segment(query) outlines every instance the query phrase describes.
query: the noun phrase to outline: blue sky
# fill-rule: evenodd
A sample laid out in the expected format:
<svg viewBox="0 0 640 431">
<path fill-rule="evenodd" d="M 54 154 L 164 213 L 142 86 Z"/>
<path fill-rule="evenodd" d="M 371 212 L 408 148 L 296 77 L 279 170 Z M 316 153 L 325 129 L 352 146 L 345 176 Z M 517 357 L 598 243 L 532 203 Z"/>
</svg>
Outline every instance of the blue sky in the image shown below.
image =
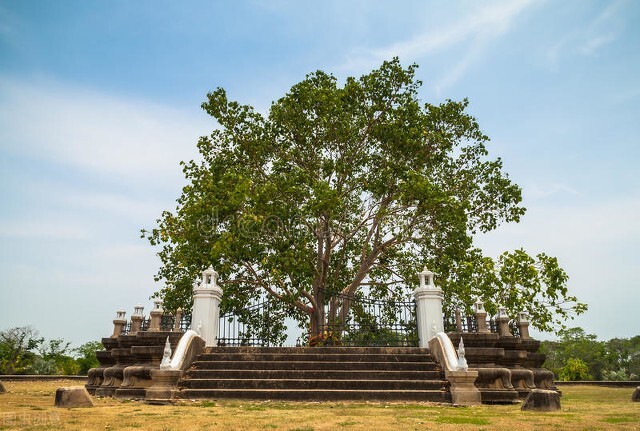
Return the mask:
<svg viewBox="0 0 640 431">
<path fill-rule="evenodd" d="M 109 335 L 116 309 L 123 307 L 130 313 L 137 302 L 150 308 L 149 296 L 159 287 L 152 280 L 159 263 L 152 250 L 139 236 L 139 229 L 152 226 L 163 209 L 172 209 L 184 183 L 178 162 L 196 157 L 195 141 L 216 126 L 199 107 L 207 92 L 219 86 L 227 90 L 230 97 L 263 110 L 311 71 L 326 70 L 341 79 L 366 73 L 397 54 L 404 64 L 419 63 L 418 76 L 424 83 L 420 98 L 429 103 L 468 97 L 471 112 L 491 139 L 490 154 L 503 157 L 506 170 L 523 188 L 527 214 L 519 225 L 506 225 L 477 241 L 490 255 L 520 247 L 557 256 L 570 275 L 570 291 L 589 304 L 591 310 L 573 322 L 603 339 L 639 335 L 638 312 L 640 293 L 636 247 L 640 240 L 640 177 L 637 165 L 640 154 L 640 3 L 632 1 L 407 1 L 385 2 L 363 1 L 304 2 L 284 1 L 12 1 L 0 1 L 0 329 L 31 323 L 47 338 L 63 337 L 77 344 Z"/>
</svg>

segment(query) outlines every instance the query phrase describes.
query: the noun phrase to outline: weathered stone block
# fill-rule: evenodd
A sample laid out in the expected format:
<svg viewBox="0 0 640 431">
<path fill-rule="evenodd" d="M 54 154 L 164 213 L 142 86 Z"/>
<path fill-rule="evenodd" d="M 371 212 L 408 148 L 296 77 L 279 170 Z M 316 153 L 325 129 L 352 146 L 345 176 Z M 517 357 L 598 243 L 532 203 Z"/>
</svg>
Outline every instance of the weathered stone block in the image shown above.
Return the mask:
<svg viewBox="0 0 640 431">
<path fill-rule="evenodd" d="M 79 407 L 93 407 L 93 403 L 89 394 L 85 387 L 81 386 L 75 386 L 73 387 L 61 387 L 56 390 L 55 399 L 55 406 L 58 407 L 70 408 Z"/>
<path fill-rule="evenodd" d="M 450 384 L 450 390 L 453 404 L 462 405 L 477 405 L 481 404 L 481 394 L 477 387 L 475 387 L 474 383 L 478 376 L 478 372 L 474 370 L 470 370 L 466 371 L 446 371 L 446 377 Z"/>
<path fill-rule="evenodd" d="M 556 391 L 537 389 L 533 389 L 529 394 L 523 403 L 521 410 L 526 411 L 554 411 L 560 409 L 560 396 Z"/>
<path fill-rule="evenodd" d="M 6 389 L 1 381 L 0 382 L 0 394 L 5 393 L 6 393 Z"/>
<path fill-rule="evenodd" d="M 640 386 L 638 386 L 635 390 L 632 396 L 632 401 L 636 402 L 640 402 Z"/>
<path fill-rule="evenodd" d="M 164 369 L 155 369 L 150 371 L 151 377 L 153 381 L 153 385 L 146 390 L 145 402 L 152 404 L 169 404 L 174 400 L 178 391 L 178 383 L 183 373 L 181 370 Z"/>
</svg>

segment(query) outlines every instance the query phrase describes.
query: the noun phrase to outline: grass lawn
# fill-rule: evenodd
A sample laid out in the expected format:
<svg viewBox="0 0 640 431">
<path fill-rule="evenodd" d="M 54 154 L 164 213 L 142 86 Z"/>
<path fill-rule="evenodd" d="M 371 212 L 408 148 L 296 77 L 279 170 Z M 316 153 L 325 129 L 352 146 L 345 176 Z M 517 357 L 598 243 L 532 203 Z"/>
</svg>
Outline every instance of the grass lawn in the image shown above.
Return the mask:
<svg viewBox="0 0 640 431">
<path fill-rule="evenodd" d="M 430 403 L 378 402 L 286 402 L 230 400 L 188 401 L 172 406 L 153 406 L 134 401 L 120 401 L 112 399 L 94 399 L 94 408 L 61 409 L 53 406 L 56 387 L 79 385 L 79 381 L 42 381 L 38 382 L 3 382 L 9 393 L 0 395 L 0 430 L 10 429 L 112 430 L 172 430 L 177 431 L 200 430 L 403 430 L 549 430 L 640 430 L 640 403 L 631 402 L 632 388 L 609 388 L 586 386 L 563 386 L 562 410 L 550 413 L 520 412 L 520 405 L 500 406 L 455 407 Z"/>
</svg>

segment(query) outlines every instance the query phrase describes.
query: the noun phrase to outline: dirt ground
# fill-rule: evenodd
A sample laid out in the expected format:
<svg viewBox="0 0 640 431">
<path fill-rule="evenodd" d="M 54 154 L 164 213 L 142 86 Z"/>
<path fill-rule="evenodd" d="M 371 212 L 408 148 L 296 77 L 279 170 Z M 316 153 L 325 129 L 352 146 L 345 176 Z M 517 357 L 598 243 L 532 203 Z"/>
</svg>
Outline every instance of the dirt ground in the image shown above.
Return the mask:
<svg viewBox="0 0 640 431">
<path fill-rule="evenodd" d="M 456 407 L 431 403 L 379 402 L 296 402 L 231 400 L 187 401 L 172 406 L 154 406 L 135 401 L 122 401 L 111 399 L 94 399 L 94 408 L 63 409 L 54 407 L 54 394 L 57 387 L 79 385 L 79 381 L 40 381 L 36 382 L 3 382 L 8 392 L 0 395 L 0 430 L 152 430 L 166 431 L 211 430 L 286 430 L 290 431 L 337 430 L 546 430 L 640 430 L 640 403 L 631 402 L 632 388 L 609 388 L 585 386 L 563 386 L 562 409 L 556 412 L 546 413 L 521 412 L 520 405 L 498 406 Z"/>
</svg>

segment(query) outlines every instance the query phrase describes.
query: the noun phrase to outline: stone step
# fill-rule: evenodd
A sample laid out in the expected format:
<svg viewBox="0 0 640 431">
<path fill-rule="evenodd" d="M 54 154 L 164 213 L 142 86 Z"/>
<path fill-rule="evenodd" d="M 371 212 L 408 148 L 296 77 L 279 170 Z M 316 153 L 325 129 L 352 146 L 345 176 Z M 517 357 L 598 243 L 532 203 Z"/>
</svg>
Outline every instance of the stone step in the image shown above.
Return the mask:
<svg viewBox="0 0 640 431">
<path fill-rule="evenodd" d="M 435 371 L 439 369 L 437 365 L 433 362 L 422 361 L 420 362 L 355 362 L 351 361 L 337 362 L 328 362 L 303 360 L 290 362 L 286 360 L 257 362 L 255 361 L 231 360 L 214 360 L 210 361 L 196 360 L 192 366 L 192 370 L 223 370 L 221 369 L 248 370 L 256 369 L 263 370 L 366 370 L 381 371 L 385 370 L 400 371 Z"/>
<path fill-rule="evenodd" d="M 298 389 L 294 390 L 288 389 L 281 390 L 267 389 L 183 389 L 178 396 L 183 399 L 217 399 L 221 398 L 236 399 L 246 399 L 312 401 L 355 400 L 422 401 L 451 403 L 450 394 L 443 390 L 366 390 Z"/>
<path fill-rule="evenodd" d="M 427 349 L 387 347 L 360 348 L 342 347 L 298 348 L 258 347 L 216 347 L 206 349 L 186 372 L 179 384 L 182 398 L 228 398 L 302 400 L 401 400 L 450 402 L 448 383 Z"/>
<path fill-rule="evenodd" d="M 442 373 L 439 371 L 414 371 L 378 370 L 365 369 L 349 370 L 318 370 L 314 369 L 310 370 L 302 370 L 282 369 L 278 370 L 248 369 L 243 370 L 233 369 L 220 369 L 216 370 L 204 369 L 193 369 L 188 372 L 188 377 L 192 379 L 294 379 L 337 380 L 438 380 L 442 379 Z"/>
<path fill-rule="evenodd" d="M 344 353 L 351 354 L 405 354 L 430 355 L 430 349 L 413 347 L 341 347 L 337 346 L 331 347 L 260 347 L 240 346 L 238 347 L 207 347 L 203 353 L 280 353 L 293 354 L 297 353 L 330 354 Z"/>
<path fill-rule="evenodd" d="M 209 353 L 201 354 L 197 360 L 202 361 L 286 361 L 290 362 L 305 361 L 332 362 L 390 362 L 394 363 L 403 362 L 432 362 L 433 358 L 429 355 L 413 354 L 397 354 L 345 353 L 290 353 L 278 352 L 270 353 L 248 352 L 223 352 L 219 353 Z"/>
<path fill-rule="evenodd" d="M 446 385 L 445 381 L 427 380 L 329 380 L 323 379 L 319 380 L 297 379 L 218 379 L 214 380 L 206 379 L 191 379 L 181 380 L 180 387 L 187 389 L 267 389 L 290 390 L 309 389 L 320 390 L 437 390 L 444 389 Z"/>
</svg>

